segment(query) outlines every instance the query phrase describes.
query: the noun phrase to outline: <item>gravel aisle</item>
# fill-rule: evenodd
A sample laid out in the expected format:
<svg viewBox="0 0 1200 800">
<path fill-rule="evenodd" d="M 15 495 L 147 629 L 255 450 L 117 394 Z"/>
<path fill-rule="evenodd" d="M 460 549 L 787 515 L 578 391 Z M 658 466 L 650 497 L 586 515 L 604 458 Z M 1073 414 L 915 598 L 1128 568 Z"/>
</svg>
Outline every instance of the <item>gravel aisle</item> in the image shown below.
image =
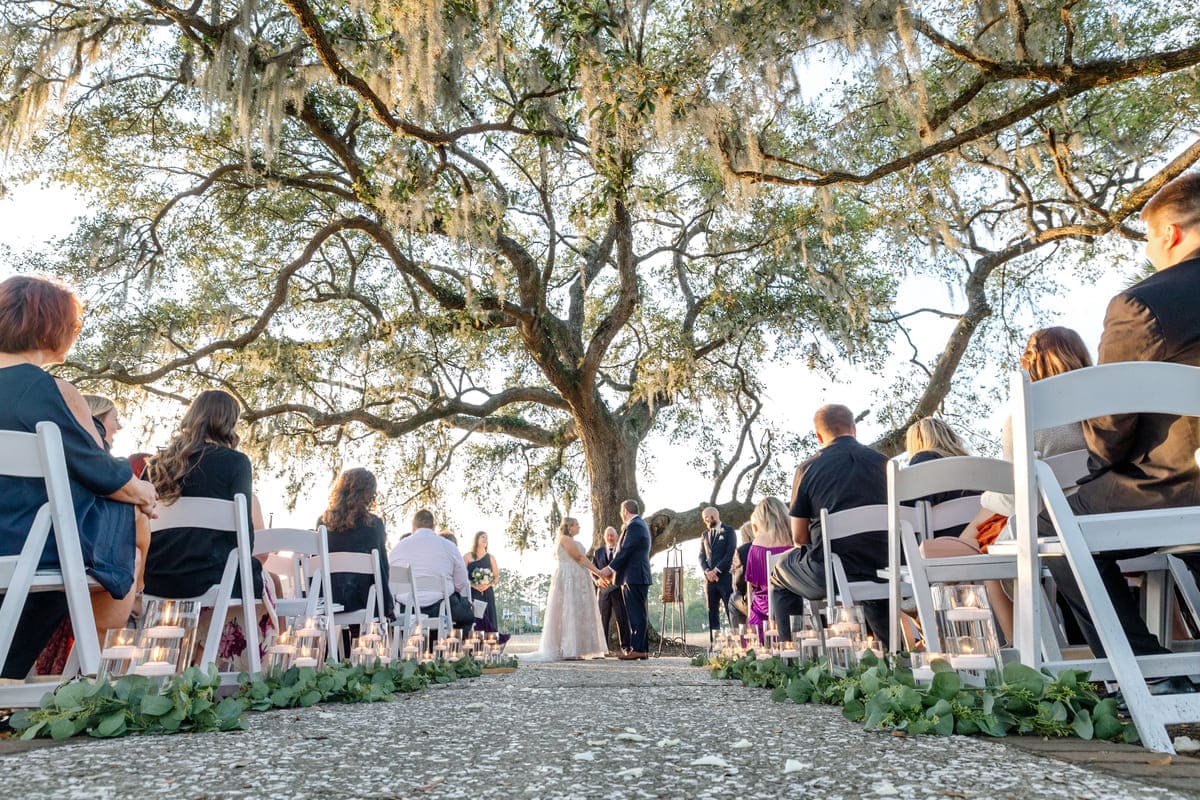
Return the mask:
<svg viewBox="0 0 1200 800">
<path fill-rule="evenodd" d="M 9 796 L 72 798 L 473 798 L 732 798 L 739 797 L 858 798 L 1161 798 L 1164 790 L 1115 778 L 976 738 L 902 737 L 866 732 L 841 718 L 840 709 L 771 703 L 768 692 L 713 679 L 677 658 L 627 665 L 613 660 L 524 666 L 514 674 L 486 676 L 373 705 L 321 707 L 299 711 L 249 714 L 249 732 L 80 741 L 0 758 L 0 784 Z"/>
</svg>

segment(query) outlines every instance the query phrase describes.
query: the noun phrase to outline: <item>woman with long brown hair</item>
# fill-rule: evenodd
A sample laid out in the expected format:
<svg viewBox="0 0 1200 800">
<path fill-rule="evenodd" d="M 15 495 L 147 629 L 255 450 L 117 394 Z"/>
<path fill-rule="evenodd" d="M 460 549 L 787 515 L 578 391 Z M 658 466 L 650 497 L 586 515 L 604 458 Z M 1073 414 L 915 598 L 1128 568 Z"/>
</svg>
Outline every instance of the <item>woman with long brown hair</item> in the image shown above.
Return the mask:
<svg viewBox="0 0 1200 800">
<path fill-rule="evenodd" d="M 372 472 L 364 468 L 353 468 L 342 472 L 332 488 L 327 508 L 317 522 L 327 528 L 330 552 L 369 553 L 373 550 L 377 551 L 382 582 L 386 588 L 389 580 L 385 526 L 381 518 L 373 513 L 377 495 L 377 482 Z M 343 573 L 331 575 L 332 600 L 343 606 L 345 611 L 355 611 L 365 608 L 373 580 L 372 576 Z M 385 615 L 393 616 L 393 600 L 390 591 L 384 590 Z"/>
<path fill-rule="evenodd" d="M 478 531 L 474 536 L 471 550 L 463 556 L 470 581 L 472 599 L 486 603 L 486 608 L 482 616 L 476 616 L 475 629 L 487 632 L 498 632 L 498 621 L 494 587 L 500 578 L 496 558 L 488 552 L 488 534 L 484 531 Z"/>
<path fill-rule="evenodd" d="M 185 412 L 179 428 L 167 446 L 147 462 L 144 476 L 154 484 L 162 501 L 168 504 L 181 497 L 198 497 L 231 500 L 239 493 L 244 496 L 252 529 L 262 526 L 254 510 L 251 464 L 248 457 L 236 449 L 240 440 L 235 428 L 240 416 L 240 408 L 232 396 L 220 390 L 209 390 L 200 393 Z M 182 598 L 202 595 L 221 580 L 228 554 L 237 547 L 236 533 L 228 531 L 215 531 L 191 527 L 158 530 L 152 535 L 145 575 L 145 591 L 152 595 Z M 262 596 L 261 563 L 251 560 L 255 595 Z M 240 597 L 240 585 L 235 585 L 235 597 Z"/>
</svg>

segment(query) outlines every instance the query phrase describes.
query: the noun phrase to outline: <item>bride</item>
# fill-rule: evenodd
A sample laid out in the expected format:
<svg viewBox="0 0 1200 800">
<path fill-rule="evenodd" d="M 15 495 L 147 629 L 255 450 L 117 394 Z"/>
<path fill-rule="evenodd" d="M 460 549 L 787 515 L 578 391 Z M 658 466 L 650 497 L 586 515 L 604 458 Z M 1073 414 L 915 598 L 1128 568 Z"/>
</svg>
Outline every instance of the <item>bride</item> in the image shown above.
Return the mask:
<svg viewBox="0 0 1200 800">
<path fill-rule="evenodd" d="M 582 545 L 574 540 L 580 529 L 578 520 L 568 517 L 560 525 L 555 554 L 558 565 L 552 578 L 548 596 L 539 652 L 521 656 L 522 660 L 542 661 L 567 660 L 605 657 L 607 649 L 592 576 L 599 578 L 600 574 L 591 564 Z"/>
</svg>

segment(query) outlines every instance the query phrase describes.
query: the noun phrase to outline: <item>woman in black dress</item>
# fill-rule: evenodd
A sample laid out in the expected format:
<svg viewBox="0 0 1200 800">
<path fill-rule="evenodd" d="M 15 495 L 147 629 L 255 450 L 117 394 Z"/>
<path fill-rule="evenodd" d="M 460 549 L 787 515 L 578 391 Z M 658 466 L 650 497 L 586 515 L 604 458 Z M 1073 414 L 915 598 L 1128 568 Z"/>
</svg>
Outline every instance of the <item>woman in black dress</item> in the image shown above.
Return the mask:
<svg viewBox="0 0 1200 800">
<path fill-rule="evenodd" d="M 332 488 L 328 506 L 317 522 L 326 526 L 330 552 L 369 553 L 373 550 L 377 551 L 379 568 L 384 590 L 384 607 L 386 616 L 393 617 L 393 599 L 388 589 L 389 573 L 386 546 L 386 531 L 383 521 L 371 511 L 376 501 L 377 483 L 374 474 L 363 468 L 353 468 L 342 473 Z M 346 612 L 364 609 L 374 580 L 372 576 L 347 573 L 336 573 L 330 576 L 333 601 L 342 605 Z M 358 635 L 355 630 L 346 632 L 353 636 Z"/>
<path fill-rule="evenodd" d="M 471 551 L 463 555 L 471 585 L 472 600 L 486 601 L 487 607 L 482 616 L 476 618 L 475 628 L 479 631 L 498 632 L 497 615 L 494 586 L 500 577 L 496 560 L 488 551 L 488 536 L 486 532 L 480 531 L 475 534 Z"/>
<path fill-rule="evenodd" d="M 181 497 L 212 498 L 232 501 L 238 493 L 244 496 L 253 547 L 253 531 L 262 526 L 253 497 L 251 462 L 247 456 L 235 449 L 240 440 L 235 430 L 241 411 L 233 396 L 217 389 L 201 392 L 186 410 L 178 430 L 168 445 L 146 462 L 145 475 L 154 485 L 164 504 Z M 171 598 L 199 597 L 221 581 L 229 553 L 237 548 L 236 532 L 189 527 L 158 530 L 151 537 L 144 582 L 146 594 Z M 244 651 L 244 634 L 238 619 L 229 619 L 218 658 L 234 658 Z M 251 559 L 254 597 L 263 598 L 271 609 L 271 597 L 264 598 L 262 567 L 259 559 Z M 235 580 L 233 598 L 242 597 L 240 581 Z M 274 623 L 273 613 L 270 609 L 264 620 Z M 266 622 L 259 622 L 264 636 Z"/>
</svg>

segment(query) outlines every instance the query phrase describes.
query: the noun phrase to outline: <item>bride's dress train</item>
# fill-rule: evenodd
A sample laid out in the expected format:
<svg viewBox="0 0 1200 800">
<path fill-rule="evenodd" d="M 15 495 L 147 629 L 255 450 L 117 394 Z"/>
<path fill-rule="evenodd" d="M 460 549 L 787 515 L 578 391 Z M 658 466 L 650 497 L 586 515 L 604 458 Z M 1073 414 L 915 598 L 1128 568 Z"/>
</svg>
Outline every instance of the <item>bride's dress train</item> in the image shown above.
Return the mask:
<svg viewBox="0 0 1200 800">
<path fill-rule="evenodd" d="M 539 651 L 518 656 L 521 661 L 548 661 L 604 657 L 607 652 L 607 645 L 602 630 L 602 623 L 593 583 L 589 572 L 571 558 L 560 541 L 554 554 L 558 565 L 552 578 L 548 596 Z"/>
</svg>

